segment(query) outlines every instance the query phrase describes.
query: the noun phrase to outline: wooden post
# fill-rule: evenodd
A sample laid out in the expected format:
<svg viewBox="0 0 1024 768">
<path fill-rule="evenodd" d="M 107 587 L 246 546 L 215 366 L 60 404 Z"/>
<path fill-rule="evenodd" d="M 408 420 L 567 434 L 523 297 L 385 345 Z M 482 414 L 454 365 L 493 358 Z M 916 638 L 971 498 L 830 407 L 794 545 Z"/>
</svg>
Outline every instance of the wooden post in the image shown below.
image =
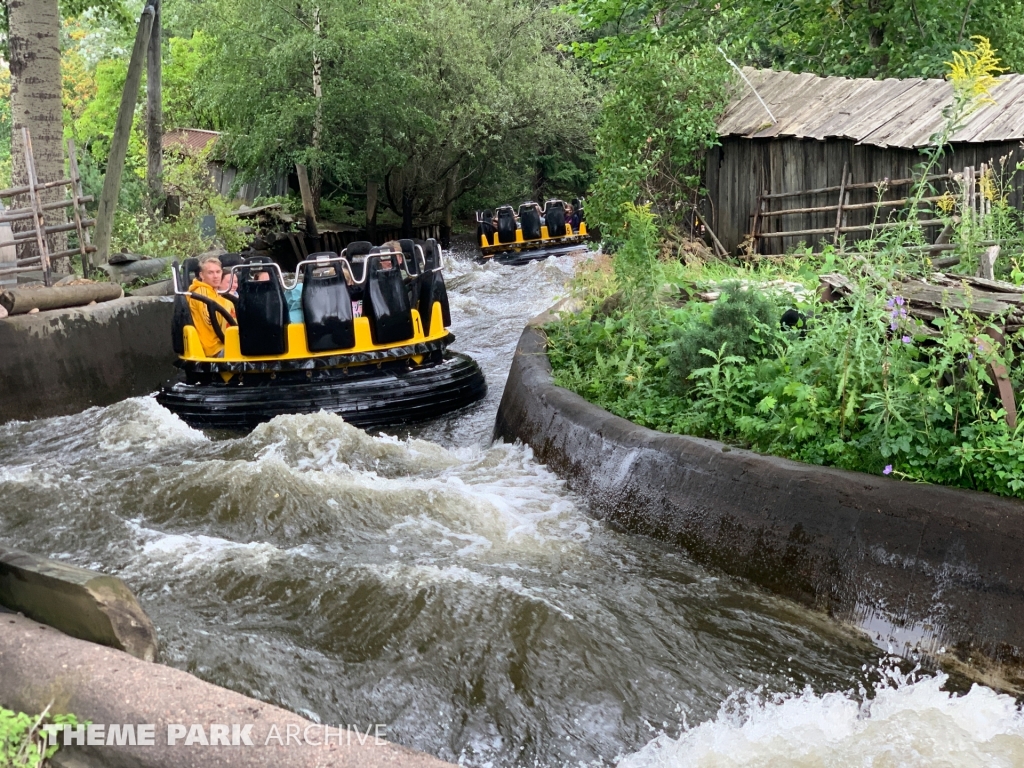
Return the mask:
<svg viewBox="0 0 1024 768">
<path fill-rule="evenodd" d="M 76 149 L 73 139 L 68 139 L 67 143 L 70 175 L 71 179 L 72 207 L 79 243 L 79 252 L 81 257 L 83 276 L 88 278 L 91 270 L 89 254 L 91 244 L 88 230 L 83 224 L 87 217 L 83 196 L 83 191 L 80 173 L 77 163 Z"/>
<path fill-rule="evenodd" d="M 153 6 L 147 6 L 141 14 L 134 46 L 132 52 L 110 148 L 102 192 L 98 208 L 95 241 L 97 249 L 97 264 L 105 264 L 109 258 L 113 222 L 134 114 L 154 16 Z"/>
<path fill-rule="evenodd" d="M 378 183 L 369 180 L 366 185 L 366 227 L 368 240 L 372 242 L 376 242 L 376 221 L 377 209 Z"/>
<path fill-rule="evenodd" d="M 844 196 L 846 190 L 848 162 L 844 162 L 839 193 L 839 197 L 833 241 L 834 245 L 838 245 L 840 234 L 840 230 L 842 223 Z"/>
<path fill-rule="evenodd" d="M 703 226 L 710 237 L 712 241 L 714 250 L 724 259 L 727 259 L 729 254 L 717 237 L 709 225 L 696 208 L 694 210 L 695 215 Z"/>
<path fill-rule="evenodd" d="M 162 175 L 163 171 L 162 152 L 163 119 L 162 106 L 162 67 L 161 0 L 150 0 L 154 11 L 147 57 L 147 183 L 150 200 L 150 209 L 159 216 L 163 206 L 163 196 Z"/>
<path fill-rule="evenodd" d="M 307 170 L 304 165 L 296 164 L 296 168 L 300 189 L 306 225 L 306 231 L 309 236 L 314 238 L 318 236 L 313 200 Z"/>
<path fill-rule="evenodd" d="M 994 280 L 994 265 L 1000 252 L 1000 245 L 995 245 L 986 249 L 979 257 L 979 263 L 978 276 L 988 280 Z"/>
<path fill-rule="evenodd" d="M 28 180 L 30 205 L 32 209 L 38 255 L 43 273 L 44 285 L 49 286 L 51 282 L 49 253 L 47 248 L 46 237 L 47 231 L 43 209 L 38 194 L 36 172 L 31 141 L 31 137 L 27 128 L 22 127 L 22 135 L 25 161 Z M 19 238 L 15 236 L 15 243 Z"/>
<path fill-rule="evenodd" d="M 751 230 L 750 235 L 751 241 L 754 245 L 754 252 L 759 252 L 759 243 L 761 220 L 762 213 L 766 203 L 763 194 L 759 194 L 755 207 L 755 210 L 752 217 Z"/>
</svg>

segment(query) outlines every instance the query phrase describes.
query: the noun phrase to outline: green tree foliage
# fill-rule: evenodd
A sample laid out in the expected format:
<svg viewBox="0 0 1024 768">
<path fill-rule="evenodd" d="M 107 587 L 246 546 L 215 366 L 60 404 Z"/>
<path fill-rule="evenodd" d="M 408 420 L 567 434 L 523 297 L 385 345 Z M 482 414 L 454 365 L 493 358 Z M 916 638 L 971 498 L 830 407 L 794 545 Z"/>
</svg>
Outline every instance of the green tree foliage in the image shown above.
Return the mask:
<svg viewBox="0 0 1024 768">
<path fill-rule="evenodd" d="M 1019 0 L 980 0 L 972 3 L 947 0 L 857 0 L 835 3 L 824 0 L 803 0 L 795 3 L 763 2 L 749 5 L 749 13 L 740 14 L 749 23 L 745 32 L 724 41 L 748 63 L 802 71 L 858 77 L 942 77 L 952 52 L 964 46 L 973 35 L 986 36 L 1001 53 L 1012 70 L 1024 72 L 1024 3 Z"/>
<path fill-rule="evenodd" d="M 211 105 L 203 101 L 201 92 L 195 86 L 207 68 L 215 68 L 216 40 L 197 29 L 190 37 L 172 37 L 168 40 L 162 72 L 162 88 L 165 131 L 177 128 L 195 128 L 219 131 L 222 123 Z"/>
<path fill-rule="evenodd" d="M 613 240 L 621 236 L 623 203 L 651 204 L 665 224 L 677 223 L 696 201 L 700 192 L 703 160 L 706 150 L 717 142 L 716 119 L 725 105 L 729 65 L 709 46 L 680 49 L 674 39 L 643 33 L 627 38 L 605 38 L 594 44 L 577 44 L 576 53 L 588 59 L 597 71 L 612 83 L 605 97 L 595 138 L 597 174 L 587 214 Z"/>
<path fill-rule="evenodd" d="M 283 6 L 248 0 L 219 0 L 197 4 L 188 20 L 213 40 L 212 65 L 198 73 L 197 97 L 223 119 L 223 128 L 231 133 L 230 158 L 251 175 L 286 169 L 296 162 L 321 168 L 329 185 L 358 192 L 368 179 L 385 182 L 382 202 L 399 213 L 436 217 L 446 203 L 445 190 L 451 177 L 456 196 L 485 183 L 503 170 L 528 168 L 541 152 L 566 158 L 587 151 L 594 101 L 591 89 L 584 86 L 572 56 L 558 49 L 576 33 L 573 19 L 551 13 L 540 1 L 510 0 L 497 4 L 480 0 L 403 0 L 399 2 L 336 0 Z M 314 51 L 322 61 L 324 131 L 321 146 L 313 146 L 312 128 L 317 108 L 311 74 Z M 317 10 L 321 21 L 319 34 L 313 19 Z"/>
<path fill-rule="evenodd" d="M 973 35 L 988 37 L 1011 71 L 1024 71 L 1024 0 L 830 0 L 671 0 L 656 2 L 645 0 L 573 0 L 565 7 L 580 17 L 584 28 L 596 38 L 649 38 L 653 33 L 689 45 L 702 41 L 723 47 L 737 63 L 830 75 L 861 77 L 943 77 L 952 52 L 966 45 Z"/>
</svg>

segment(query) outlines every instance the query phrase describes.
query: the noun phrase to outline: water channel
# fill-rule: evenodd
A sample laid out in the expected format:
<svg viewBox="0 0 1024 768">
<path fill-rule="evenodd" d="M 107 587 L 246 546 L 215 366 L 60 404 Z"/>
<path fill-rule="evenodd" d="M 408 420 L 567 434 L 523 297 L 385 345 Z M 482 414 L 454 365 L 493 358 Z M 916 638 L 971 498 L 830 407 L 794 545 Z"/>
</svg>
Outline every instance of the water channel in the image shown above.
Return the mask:
<svg viewBox="0 0 1024 768">
<path fill-rule="evenodd" d="M 0 426 L 0 537 L 11 545 L 117 574 L 133 589 L 160 632 L 163 662 L 325 723 L 385 724 L 388 739 L 473 767 L 800 765 L 1024 765 L 1024 722 L 1013 699 L 980 687 L 958 697 L 941 690 L 942 676 L 913 681 L 896 678 L 869 697 L 881 651 L 861 634 L 744 583 L 698 566 L 681 553 L 650 539 L 616 533 L 588 516 L 585 506 L 523 446 L 490 443 L 491 429 L 516 340 L 527 319 L 555 301 L 574 268 L 569 257 L 517 267 L 479 265 L 456 253 L 447 272 L 458 349 L 478 359 L 491 387 L 487 399 L 469 410 L 407 432 L 369 435 L 325 414 L 279 418 L 246 436 L 206 435 L 190 428 L 145 396 L 69 417 Z"/>
</svg>

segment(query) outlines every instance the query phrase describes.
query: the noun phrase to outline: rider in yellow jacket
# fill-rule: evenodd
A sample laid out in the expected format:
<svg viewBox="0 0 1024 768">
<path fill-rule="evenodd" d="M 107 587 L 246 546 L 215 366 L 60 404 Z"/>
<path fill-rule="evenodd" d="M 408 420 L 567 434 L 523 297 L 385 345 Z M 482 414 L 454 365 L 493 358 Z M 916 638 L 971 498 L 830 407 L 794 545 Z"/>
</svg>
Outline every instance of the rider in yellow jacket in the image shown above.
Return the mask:
<svg viewBox="0 0 1024 768">
<path fill-rule="evenodd" d="M 220 357 L 224 355 L 223 331 L 229 325 L 224 317 L 201 300 L 189 298 L 189 304 L 193 321 L 205 354 L 209 357 Z M 234 304 L 217 293 L 222 277 L 222 266 L 217 256 L 205 256 L 199 262 L 199 277 L 193 281 L 188 290 L 193 293 L 207 297 L 221 306 L 233 317 L 235 316 Z M 220 334 L 216 330 L 213 323 L 217 323 Z"/>
</svg>

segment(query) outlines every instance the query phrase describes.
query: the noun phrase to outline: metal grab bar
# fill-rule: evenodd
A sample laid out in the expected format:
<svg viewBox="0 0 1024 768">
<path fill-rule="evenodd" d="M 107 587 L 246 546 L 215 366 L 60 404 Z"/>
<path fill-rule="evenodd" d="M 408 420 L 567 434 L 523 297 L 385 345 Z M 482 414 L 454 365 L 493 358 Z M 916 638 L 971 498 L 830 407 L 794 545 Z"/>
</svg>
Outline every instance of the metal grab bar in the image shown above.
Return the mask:
<svg viewBox="0 0 1024 768">
<path fill-rule="evenodd" d="M 372 260 L 382 261 L 386 257 L 395 262 L 396 266 L 409 278 L 418 277 L 421 271 L 413 273 L 409 271 L 407 265 L 408 261 L 402 251 L 385 251 L 371 254 L 367 254 L 360 259 L 363 265 L 362 276 L 360 280 L 353 282 L 356 284 L 361 285 L 365 283 L 368 273 L 368 266 Z M 344 255 L 347 251 L 346 248 L 338 258 L 348 258 Z"/>
<path fill-rule="evenodd" d="M 285 290 L 292 290 L 299 282 L 303 267 L 309 264 L 319 265 L 340 264 L 347 282 L 355 287 L 365 285 L 368 275 L 367 268 L 372 260 L 382 261 L 386 257 L 394 262 L 408 278 L 418 278 L 427 270 L 425 252 L 422 245 L 414 244 L 414 260 L 417 271 L 411 272 L 408 267 L 410 261 L 402 251 L 389 251 L 367 254 L 359 259 L 363 266 L 361 278 L 356 279 L 352 263 L 347 257 L 345 248 L 340 255 L 303 260 L 297 264 L 294 276 L 289 284 L 277 262 L 252 262 L 235 265 L 229 268 L 229 274 L 236 276 L 241 269 L 248 272 L 265 270 L 275 272 L 279 282 Z M 186 295 L 190 292 L 181 284 L 183 277 L 180 271 L 184 265 L 175 260 L 171 263 L 173 290 L 174 295 Z M 440 272 L 445 268 L 443 250 L 435 244 L 438 264 L 429 271 L 433 273 Z"/>
</svg>

